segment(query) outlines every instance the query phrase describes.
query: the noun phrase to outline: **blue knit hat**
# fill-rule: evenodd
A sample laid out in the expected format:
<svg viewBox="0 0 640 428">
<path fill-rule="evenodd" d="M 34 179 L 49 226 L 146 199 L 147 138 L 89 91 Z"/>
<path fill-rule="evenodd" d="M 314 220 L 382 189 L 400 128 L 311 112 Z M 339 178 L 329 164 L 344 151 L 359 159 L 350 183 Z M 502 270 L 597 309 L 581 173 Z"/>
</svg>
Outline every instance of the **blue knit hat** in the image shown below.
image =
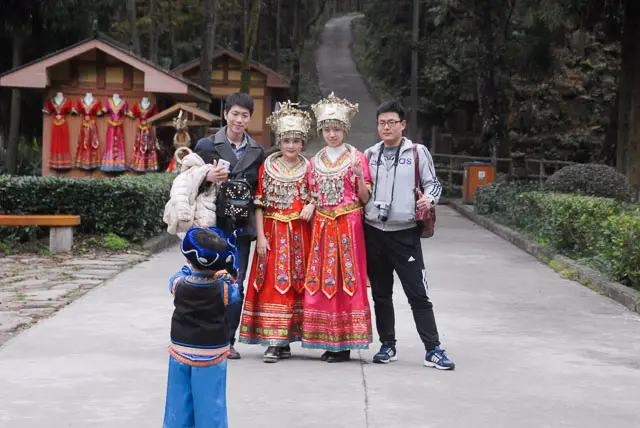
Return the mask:
<svg viewBox="0 0 640 428">
<path fill-rule="evenodd" d="M 237 276 L 238 262 L 236 243 L 236 238 L 237 232 L 235 232 L 228 237 L 226 237 L 223 231 L 214 227 L 208 228 L 194 228 L 189 230 L 182 241 L 181 252 L 195 269 L 204 270 L 227 270 L 233 277 Z M 202 239 L 199 244 L 196 235 L 208 235 L 212 238 L 219 237 L 226 243 L 223 249 L 220 245 L 216 248 L 206 247 L 202 245 Z"/>
</svg>

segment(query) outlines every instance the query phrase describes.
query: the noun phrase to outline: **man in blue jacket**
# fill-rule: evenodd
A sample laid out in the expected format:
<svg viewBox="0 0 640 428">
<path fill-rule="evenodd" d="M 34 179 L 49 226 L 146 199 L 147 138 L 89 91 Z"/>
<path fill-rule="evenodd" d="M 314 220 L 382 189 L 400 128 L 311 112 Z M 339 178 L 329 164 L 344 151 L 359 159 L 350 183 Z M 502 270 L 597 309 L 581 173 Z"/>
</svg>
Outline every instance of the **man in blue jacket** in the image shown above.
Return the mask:
<svg viewBox="0 0 640 428">
<path fill-rule="evenodd" d="M 365 232 L 367 259 L 367 268 L 373 298 L 377 329 L 382 345 L 380 351 L 374 356 L 373 363 L 387 363 L 397 360 L 393 298 L 394 269 L 399 277 L 412 310 L 417 330 L 426 350 L 424 365 L 444 370 L 453 370 L 455 365 L 440 347 L 439 336 L 433 311 L 433 306 L 428 296 L 427 280 L 418 227 L 416 221 L 416 209 L 425 209 L 438 203 L 442 188 L 437 178 L 432 158 L 425 146 L 417 144 L 416 159 L 414 153 L 414 143 L 402 136 L 406 125 L 404 108 L 398 101 L 381 104 L 377 112 L 377 130 L 382 141 L 365 151 L 373 180 L 371 197 L 365 208 Z M 423 188 L 423 193 L 416 202 L 415 188 Z M 417 160 L 420 183 L 416 183 L 415 164 Z"/>
<path fill-rule="evenodd" d="M 226 98 L 224 108 L 224 115 L 227 125 L 223 127 L 212 137 L 203 138 L 196 143 L 195 151 L 205 162 L 212 164 L 222 158 L 231 164 L 227 170 L 221 167 L 213 168 L 207 177 L 209 182 L 222 182 L 228 179 L 244 179 L 250 184 L 254 192 L 257 186 L 258 176 L 258 171 L 264 160 L 264 148 L 246 133 L 254 108 L 254 100 L 250 95 L 243 93 L 235 93 Z M 240 359 L 240 355 L 234 348 L 236 332 L 240 323 L 244 294 L 244 282 L 248 268 L 251 241 L 255 239 L 255 214 L 252 207 L 247 224 L 231 224 L 229 219 L 218 216 L 218 226 L 224 233 L 229 234 L 236 228 L 243 228 L 237 239 L 239 269 L 237 282 L 241 295 L 239 302 L 229 306 L 227 313 L 227 320 L 231 345 L 229 359 Z"/>
</svg>

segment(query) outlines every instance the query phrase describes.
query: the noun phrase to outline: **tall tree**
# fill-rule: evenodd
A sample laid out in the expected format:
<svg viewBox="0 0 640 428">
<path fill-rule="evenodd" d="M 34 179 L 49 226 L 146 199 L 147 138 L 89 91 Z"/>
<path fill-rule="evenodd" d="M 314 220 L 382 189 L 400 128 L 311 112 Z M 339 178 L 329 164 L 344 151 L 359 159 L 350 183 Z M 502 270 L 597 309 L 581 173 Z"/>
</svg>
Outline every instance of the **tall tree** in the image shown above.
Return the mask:
<svg viewBox="0 0 640 428">
<path fill-rule="evenodd" d="M 14 88 L 11 93 L 10 126 L 9 131 L 9 135 L 7 143 L 7 155 L 5 168 L 9 174 L 15 174 L 17 170 L 19 141 L 20 133 L 21 107 L 21 94 L 20 89 Z M 12 68 L 22 65 L 23 47 L 23 30 L 19 28 L 13 31 L 13 39 Z"/>
<path fill-rule="evenodd" d="M 479 113 L 482 120 L 482 140 L 490 144 L 493 156 L 510 157 L 510 147 L 506 132 L 506 102 L 505 89 L 506 82 L 503 57 L 504 53 L 504 29 L 506 25 L 508 6 L 508 0 L 474 0 L 474 20 L 478 38 L 477 49 L 477 84 Z"/>
<path fill-rule="evenodd" d="M 159 27 L 158 22 L 160 17 L 158 15 L 158 7 L 157 0 L 149 0 L 150 29 L 149 34 L 149 58 L 153 63 L 158 63 L 159 35 Z"/>
<path fill-rule="evenodd" d="M 249 93 L 250 73 L 250 65 L 257 37 L 261 6 L 262 0 L 252 0 L 251 10 L 250 14 L 249 23 L 245 32 L 244 39 L 243 59 L 241 69 L 241 81 L 240 92 Z"/>
<path fill-rule="evenodd" d="M 281 38 L 282 4 L 282 0 L 277 0 L 276 13 L 275 38 L 276 45 L 275 50 L 275 70 L 280 72 L 281 64 Z"/>
<path fill-rule="evenodd" d="M 172 64 L 173 68 L 178 65 L 179 60 L 176 40 L 174 18 L 174 13 L 173 4 L 174 0 L 167 0 L 168 6 L 168 13 L 167 20 L 168 18 L 169 40 L 171 54 Z"/>
<path fill-rule="evenodd" d="M 141 49 L 140 40 L 137 28 L 136 0 L 127 0 L 127 7 L 128 15 L 129 29 L 131 40 L 131 45 L 135 53 L 139 55 L 141 54 Z"/>
<path fill-rule="evenodd" d="M 205 10 L 203 22 L 204 31 L 203 32 L 202 47 L 200 69 L 200 84 L 205 88 L 210 90 L 212 82 L 213 53 L 215 48 L 215 37 L 217 9 L 218 0 L 204 0 L 204 6 Z"/>
<path fill-rule="evenodd" d="M 617 170 L 626 175 L 630 183 L 636 190 L 640 190 L 640 27 L 637 23 L 640 18 L 640 3 L 634 0 L 625 0 L 622 48 L 622 63 L 619 84 L 619 115 L 618 120 L 619 126 L 617 152 Z"/>
<path fill-rule="evenodd" d="M 308 0 L 303 4 L 312 9 L 306 13 L 301 13 L 302 2 L 297 0 L 294 4 L 294 9 L 293 28 L 291 32 L 292 35 L 290 39 L 292 50 L 290 77 L 291 79 L 290 100 L 297 100 L 300 92 L 300 83 L 301 61 L 303 51 L 311 29 L 315 26 L 319 19 L 323 16 L 327 2 L 323 0 Z"/>
</svg>

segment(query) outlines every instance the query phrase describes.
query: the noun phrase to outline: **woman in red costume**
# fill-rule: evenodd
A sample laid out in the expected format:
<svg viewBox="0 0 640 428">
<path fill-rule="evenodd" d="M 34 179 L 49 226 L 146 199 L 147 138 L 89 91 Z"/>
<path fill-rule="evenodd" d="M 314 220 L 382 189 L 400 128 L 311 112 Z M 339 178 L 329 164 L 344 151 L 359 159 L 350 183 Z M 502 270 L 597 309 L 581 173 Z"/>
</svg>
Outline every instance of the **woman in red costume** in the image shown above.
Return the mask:
<svg viewBox="0 0 640 428">
<path fill-rule="evenodd" d="M 279 151 L 267 157 L 259 172 L 258 186 L 256 194 L 256 215 L 257 243 L 242 318 L 239 341 L 250 344 L 260 344 L 267 347 L 263 360 L 269 364 L 291 356 L 290 342 L 301 340 L 301 331 L 305 274 L 310 235 L 309 221 L 313 214 L 313 206 L 308 204 L 307 175 L 309 162 L 300 154 L 311 127 L 311 118 L 309 113 L 299 110 L 288 102 L 266 120 L 276 135 L 279 146 Z"/>
</svg>

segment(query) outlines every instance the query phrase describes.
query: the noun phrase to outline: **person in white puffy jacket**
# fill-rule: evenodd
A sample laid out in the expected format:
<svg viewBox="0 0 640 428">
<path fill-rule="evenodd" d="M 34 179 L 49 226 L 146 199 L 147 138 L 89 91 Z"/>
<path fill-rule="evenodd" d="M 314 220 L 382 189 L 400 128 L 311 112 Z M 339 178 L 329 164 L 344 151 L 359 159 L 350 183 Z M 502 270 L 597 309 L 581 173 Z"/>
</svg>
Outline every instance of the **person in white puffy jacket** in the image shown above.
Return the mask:
<svg viewBox="0 0 640 428">
<path fill-rule="evenodd" d="M 167 232 L 183 239 L 188 230 L 195 227 L 204 228 L 216 226 L 216 208 L 215 204 L 219 185 L 215 183 L 206 183 L 202 192 L 202 188 L 208 173 L 215 165 L 205 163 L 201 157 L 195 152 L 183 157 L 179 175 L 174 179 L 170 193 L 170 199 L 165 206 L 163 220 L 167 225 Z"/>
</svg>

